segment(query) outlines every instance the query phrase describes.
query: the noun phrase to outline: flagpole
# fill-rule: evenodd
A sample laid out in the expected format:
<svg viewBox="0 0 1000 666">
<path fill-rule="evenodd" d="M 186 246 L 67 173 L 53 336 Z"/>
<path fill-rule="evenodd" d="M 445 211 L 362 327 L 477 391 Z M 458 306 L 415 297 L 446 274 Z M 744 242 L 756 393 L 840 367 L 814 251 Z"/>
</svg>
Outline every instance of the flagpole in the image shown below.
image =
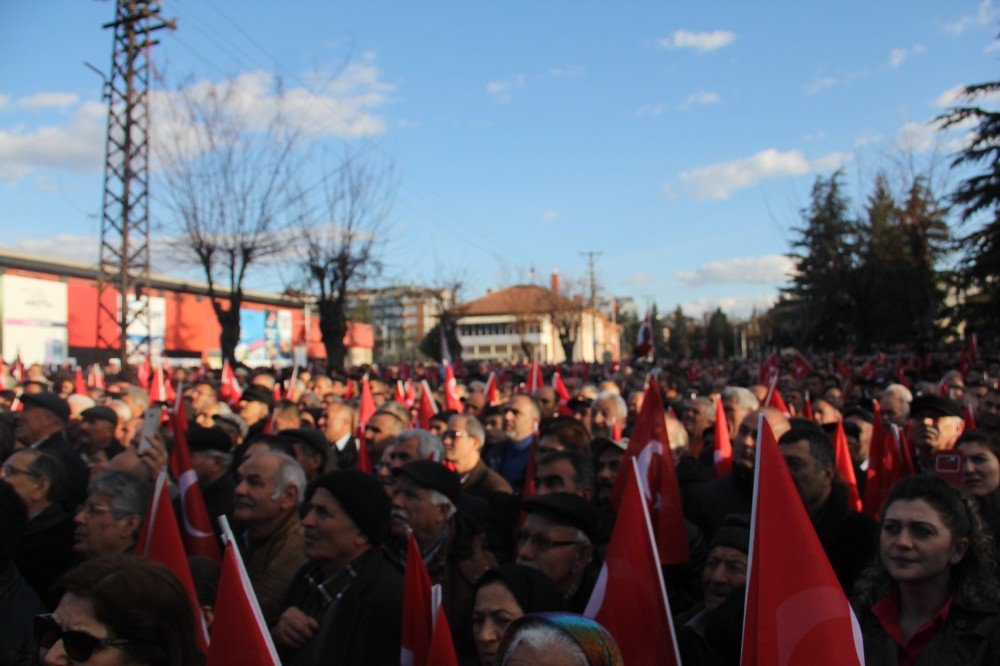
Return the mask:
<svg viewBox="0 0 1000 666">
<path fill-rule="evenodd" d="M 645 526 L 649 537 L 649 541 L 653 556 L 659 584 L 659 590 L 667 617 L 676 664 L 681 664 L 676 633 L 673 623 L 670 619 L 672 614 L 666 591 L 665 580 L 663 576 L 662 566 L 658 552 L 657 543 L 653 530 L 647 502 L 647 498 L 652 496 L 646 483 L 642 480 L 638 465 L 637 456 L 631 458 L 634 475 L 640 491 L 640 503 L 642 507 Z"/>
<path fill-rule="evenodd" d="M 752 581 L 756 535 L 756 524 L 760 485 L 759 481 L 761 448 L 763 429 L 766 422 L 763 411 L 758 417 L 758 423 L 755 453 L 755 461 L 751 515 L 749 548 L 748 552 L 747 575 L 744 596 L 744 606 L 743 625 L 741 631 L 741 663 L 745 638 L 749 598 Z"/>
</svg>

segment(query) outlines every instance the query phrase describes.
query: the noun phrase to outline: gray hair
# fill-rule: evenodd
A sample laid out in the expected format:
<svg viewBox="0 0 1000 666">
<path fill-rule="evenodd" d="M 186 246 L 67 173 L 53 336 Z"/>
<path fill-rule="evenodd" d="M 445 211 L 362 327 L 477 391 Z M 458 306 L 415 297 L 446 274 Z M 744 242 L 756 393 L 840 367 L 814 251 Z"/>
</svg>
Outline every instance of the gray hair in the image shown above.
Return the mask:
<svg viewBox="0 0 1000 666">
<path fill-rule="evenodd" d="M 457 513 L 457 509 L 451 500 L 439 491 L 430 489 L 428 489 L 432 503 L 436 506 L 448 506 L 448 513 L 447 517 L 449 519 Z"/>
<path fill-rule="evenodd" d="M 443 460 L 444 452 L 443 445 L 439 438 L 427 431 L 419 429 L 408 429 L 403 431 L 396 437 L 396 441 L 402 442 L 412 439 L 418 439 L 418 457 L 422 459 L 429 459 L 439 463 Z"/>
<path fill-rule="evenodd" d="M 71 409 L 77 408 L 80 412 L 96 405 L 96 402 L 88 396 L 77 394 L 72 394 L 65 399 L 67 403 Z"/>
<path fill-rule="evenodd" d="M 605 391 L 598 394 L 594 401 L 595 406 L 598 402 L 608 401 L 612 401 L 615 407 L 618 419 L 624 422 L 628 415 L 628 408 L 626 403 L 620 394 L 609 391 Z"/>
<path fill-rule="evenodd" d="M 743 387 L 735 386 L 726 386 L 721 393 L 721 399 L 727 401 L 734 397 L 738 399 L 739 406 L 744 409 L 749 410 L 755 410 L 759 408 L 760 404 L 759 399 L 750 390 Z"/>
<path fill-rule="evenodd" d="M 902 399 L 908 403 L 913 402 L 913 394 L 905 385 L 894 383 L 885 387 L 882 394 L 889 393 L 894 393 L 899 395 Z"/>
<path fill-rule="evenodd" d="M 498 666 L 506 666 L 518 647 L 523 644 L 532 648 L 541 653 L 546 654 L 561 651 L 570 661 L 578 666 L 588 666 L 589 662 L 581 647 L 564 631 L 552 626 L 541 624 L 533 624 L 516 631 L 506 649 Z"/>
<path fill-rule="evenodd" d="M 303 503 L 307 481 L 305 472 L 299 463 L 289 455 L 276 451 L 271 451 L 270 454 L 275 456 L 279 462 L 279 468 L 275 476 L 275 482 L 276 488 L 272 499 L 277 499 L 289 485 L 297 487 L 297 507 Z"/>
<path fill-rule="evenodd" d="M 126 392 L 130 399 L 139 407 L 138 411 L 141 413 L 147 409 L 149 405 L 149 396 L 145 389 L 133 386 L 127 389 Z"/>
<path fill-rule="evenodd" d="M 452 417 L 449 421 L 449 428 L 450 426 L 450 422 L 456 418 L 465 418 L 465 431 L 466 435 L 478 441 L 482 444 L 485 443 L 485 432 L 483 427 L 477 418 L 471 415 L 461 414 Z"/>
<path fill-rule="evenodd" d="M 124 401 L 117 399 L 107 402 L 107 406 L 111 408 L 117 415 L 120 423 L 123 423 L 131 420 L 132 416 L 131 408 Z"/>
<path fill-rule="evenodd" d="M 99 493 L 109 496 L 109 505 L 115 518 L 119 520 L 127 516 L 136 515 L 143 518 L 148 509 L 151 498 L 151 489 L 148 483 L 126 472 L 118 470 L 107 470 L 96 477 L 89 483 L 88 494 Z"/>
<path fill-rule="evenodd" d="M 29 451 L 33 451 L 36 455 L 28 466 L 28 473 L 37 478 L 48 478 L 50 482 L 45 499 L 55 503 L 61 501 L 66 477 L 65 469 L 61 461 L 51 454 L 37 450 L 27 449 Z"/>
</svg>

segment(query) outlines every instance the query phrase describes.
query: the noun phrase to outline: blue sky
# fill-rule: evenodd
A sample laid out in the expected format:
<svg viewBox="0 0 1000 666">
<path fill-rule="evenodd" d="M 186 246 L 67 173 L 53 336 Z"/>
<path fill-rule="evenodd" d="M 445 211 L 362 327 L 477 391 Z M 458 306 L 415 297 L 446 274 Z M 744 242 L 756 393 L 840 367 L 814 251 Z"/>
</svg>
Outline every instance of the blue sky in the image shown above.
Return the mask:
<svg viewBox="0 0 1000 666">
<path fill-rule="evenodd" d="M 952 100 L 955 87 L 996 78 L 1000 5 L 989 0 L 786 2 L 605 1 L 317 2 L 163 0 L 163 16 L 177 18 L 177 32 L 161 31 L 153 59 L 172 81 L 213 82 L 241 76 L 251 99 L 265 95 L 270 75 L 280 72 L 304 119 L 323 119 L 311 129 L 313 141 L 362 143 L 394 163 L 400 180 L 391 217 L 386 281 L 431 282 L 462 273 L 468 298 L 534 273 L 542 282 L 555 267 L 569 280 L 585 275 L 584 251 L 597 250 L 596 269 L 603 292 L 697 313 L 716 306 L 737 315 L 768 304 L 786 278 L 788 242 L 815 177 L 843 167 L 849 191 L 857 203 L 875 171 L 910 153 L 920 169 L 959 147 L 963 131 L 939 136 L 927 124 Z M 93 261 L 97 256 L 105 112 L 100 99 L 100 80 L 83 62 L 107 71 L 113 36 L 100 26 L 113 18 L 113 2 L 92 0 L 6 0 L 0 11 L 0 246 Z M 277 291 L 293 272 L 267 268 L 252 276 L 252 286 Z M 175 273 L 185 270 L 160 260 L 157 269 Z"/>
</svg>

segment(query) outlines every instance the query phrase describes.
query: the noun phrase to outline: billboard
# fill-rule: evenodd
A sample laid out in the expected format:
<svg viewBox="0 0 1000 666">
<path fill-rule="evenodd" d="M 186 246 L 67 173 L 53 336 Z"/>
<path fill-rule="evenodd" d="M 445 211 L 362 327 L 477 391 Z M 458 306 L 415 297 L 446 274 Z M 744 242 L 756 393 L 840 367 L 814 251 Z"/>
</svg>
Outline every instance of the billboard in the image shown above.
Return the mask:
<svg viewBox="0 0 1000 666">
<path fill-rule="evenodd" d="M 240 309 L 240 337 L 235 352 L 236 360 L 250 365 L 276 363 L 280 366 L 282 361 L 290 361 L 292 353 L 292 312 L 283 310 L 256 310 Z"/>
<path fill-rule="evenodd" d="M 10 275 L 2 275 L 2 299 L 0 303 L 2 310 L 2 356 L 9 362 L 19 355 L 23 363 L 59 364 L 66 360 L 68 348 L 67 310 L 68 306 L 67 287 L 65 283 Z"/>
<path fill-rule="evenodd" d="M 131 322 L 126 330 L 129 350 L 137 350 L 138 346 L 143 344 L 145 337 L 149 335 L 150 349 L 150 358 L 155 359 L 161 358 L 164 352 L 166 328 L 166 299 L 162 297 L 151 297 L 143 296 L 138 299 L 129 294 L 126 301 L 130 313 L 136 312 L 148 302 L 148 327 L 144 318 L 140 317 Z M 145 356 L 145 349 L 140 349 L 134 354 L 130 354 L 130 363 L 141 363 Z"/>
</svg>

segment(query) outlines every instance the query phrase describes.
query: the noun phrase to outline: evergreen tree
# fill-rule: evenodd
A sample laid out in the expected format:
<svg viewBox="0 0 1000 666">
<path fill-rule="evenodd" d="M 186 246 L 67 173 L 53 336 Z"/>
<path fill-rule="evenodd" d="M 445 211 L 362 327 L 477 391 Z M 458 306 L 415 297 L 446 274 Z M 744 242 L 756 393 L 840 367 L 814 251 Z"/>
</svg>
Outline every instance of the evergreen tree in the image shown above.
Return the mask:
<svg viewBox="0 0 1000 666">
<path fill-rule="evenodd" d="M 708 355 L 711 358 L 727 358 L 734 354 L 733 328 L 726 314 L 718 307 L 709 318 L 706 330 L 706 339 Z"/>
<path fill-rule="evenodd" d="M 691 320 L 684 313 L 682 307 L 678 305 L 673 314 L 673 324 L 670 329 L 669 346 L 670 353 L 676 358 L 687 358 L 692 356 L 692 349 Z"/>
</svg>

